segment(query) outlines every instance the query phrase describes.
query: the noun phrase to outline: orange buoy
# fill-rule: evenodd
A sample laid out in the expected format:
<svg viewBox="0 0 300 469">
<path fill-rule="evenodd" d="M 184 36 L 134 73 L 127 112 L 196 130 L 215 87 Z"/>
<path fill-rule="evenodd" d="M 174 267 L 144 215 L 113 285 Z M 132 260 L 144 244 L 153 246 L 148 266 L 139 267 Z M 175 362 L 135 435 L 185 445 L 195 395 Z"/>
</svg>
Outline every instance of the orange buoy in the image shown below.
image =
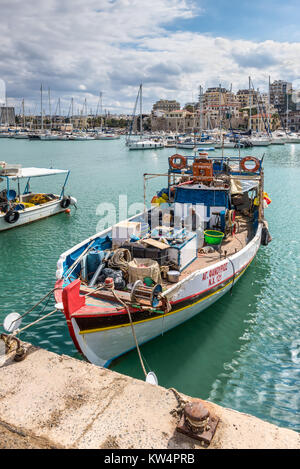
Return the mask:
<svg viewBox="0 0 300 469">
<path fill-rule="evenodd" d="M 65 211 L 66 214 L 70 214 L 71 210 L 72 209 L 67 208 Z"/>
<path fill-rule="evenodd" d="M 260 167 L 260 161 L 256 158 L 251 156 L 247 156 L 242 159 L 240 164 L 243 171 L 255 173 Z M 256 165 L 252 168 L 247 168 L 245 163 L 248 161 L 251 161 Z"/>
<path fill-rule="evenodd" d="M 169 163 L 171 167 L 171 168 L 180 170 L 185 168 L 186 166 L 186 159 L 183 155 L 177 154 L 173 154 L 169 159 Z M 175 162 L 179 160 L 180 161 L 179 163 Z"/>
</svg>

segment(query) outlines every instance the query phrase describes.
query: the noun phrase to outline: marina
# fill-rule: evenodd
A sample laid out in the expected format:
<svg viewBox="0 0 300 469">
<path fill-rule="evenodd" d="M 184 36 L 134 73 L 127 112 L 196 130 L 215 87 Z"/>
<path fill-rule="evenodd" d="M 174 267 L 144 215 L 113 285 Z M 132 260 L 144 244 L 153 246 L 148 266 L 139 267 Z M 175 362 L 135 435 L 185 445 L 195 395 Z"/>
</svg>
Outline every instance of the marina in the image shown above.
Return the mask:
<svg viewBox="0 0 300 469">
<path fill-rule="evenodd" d="M 285 366 L 295 369 L 289 379 L 289 391 L 292 395 L 298 389 L 297 374 L 297 338 L 294 315 L 296 280 L 292 274 L 297 264 L 292 247 L 296 250 L 297 242 L 293 237 L 298 222 L 295 218 L 294 227 L 284 229 L 285 244 L 282 244 L 282 219 L 277 216 L 277 210 L 284 210 L 284 220 L 288 220 L 294 209 L 290 202 L 297 192 L 296 180 L 289 177 L 291 167 L 297 174 L 300 155 L 295 144 L 257 149 L 255 154 L 259 160 L 264 156 L 265 188 L 271 196 L 273 202 L 266 210 L 273 240 L 269 246 L 260 249 L 255 260 L 232 290 L 203 312 L 171 331 L 160 330 L 160 336 L 141 346 L 142 355 L 150 368 L 155 371 L 160 385 L 167 387 L 173 386 L 187 394 L 211 400 L 215 403 L 250 413 L 273 423 L 298 430 L 297 407 L 292 399 L 285 399 L 286 391 L 281 385 Z M 174 153 L 169 147 L 161 150 L 134 153 L 135 173 L 131 173 L 133 153 L 126 150 L 124 136 L 119 140 L 95 143 L 98 149 L 92 152 L 89 142 L 80 143 L 69 152 L 69 142 L 26 142 L 19 140 L 2 139 L 1 143 L 7 163 L 38 167 L 42 153 L 44 163 L 57 167 L 69 167 L 72 175 L 67 186 L 78 201 L 78 208 L 69 218 L 64 214 L 0 234 L 8 248 L 3 255 L 6 274 L 2 288 L 2 319 L 12 311 L 22 311 L 39 300 L 42 295 L 53 288 L 57 261 L 62 253 L 98 231 L 97 226 L 104 213 L 96 207 L 103 199 L 121 210 L 119 193 L 128 194 L 128 204 L 138 201 L 143 208 L 143 173 L 165 173 L 168 169 L 168 157 Z M 56 353 L 63 353 L 81 359 L 70 336 L 63 314 L 58 313 L 22 334 L 22 338 Z M 132 350 L 111 364 L 110 369 L 141 379 L 143 375 L 136 350 Z M 160 179 L 150 179 L 147 189 L 147 201 L 149 205 L 154 194 L 162 188 Z M 24 280 L 19 280 L 17 293 L 11 280 L 16 274 L 18 259 L 23 265 Z M 108 182 L 99 188 L 98 179 L 93 174 L 100 165 L 103 180 Z M 90 164 L 84 167 L 80 164 L 83 148 Z M 83 176 L 90 181 L 88 193 L 80 183 Z M 41 310 L 45 313 L 50 312 L 55 304 L 53 300 Z M 257 381 L 265 392 L 257 399 Z M 241 157 L 248 155 L 249 149 L 240 149 Z M 37 310 L 30 315 L 31 320 L 39 318 Z M 276 334 L 279 317 L 281 325 L 281 335 Z M 264 359 L 272 349 L 272 362 Z M 186 358 L 185 365 L 181 366 L 183 349 Z M 282 281 L 282 268 L 286 273 L 286 283 Z M 88 194 L 97 193 L 98 197 L 91 199 Z M 190 150 L 180 150 L 187 157 Z M 280 190 L 277 183 L 279 177 L 282 182 Z M 104 158 L 110 151 L 110 161 Z M 117 165 L 120 172 L 116 174 L 114 169 Z M 239 149 L 232 151 L 238 157 Z M 50 178 L 46 179 L 48 192 Z M 33 228 L 35 242 L 31 241 Z M 212 153 L 220 156 L 220 150 Z M 239 392 L 235 393 L 237 381 Z M 116 177 L 111 181 L 112 172 Z M 57 232 L 65 233 L 58 237 Z M 44 243 L 47 238 L 47 251 Z"/>
</svg>

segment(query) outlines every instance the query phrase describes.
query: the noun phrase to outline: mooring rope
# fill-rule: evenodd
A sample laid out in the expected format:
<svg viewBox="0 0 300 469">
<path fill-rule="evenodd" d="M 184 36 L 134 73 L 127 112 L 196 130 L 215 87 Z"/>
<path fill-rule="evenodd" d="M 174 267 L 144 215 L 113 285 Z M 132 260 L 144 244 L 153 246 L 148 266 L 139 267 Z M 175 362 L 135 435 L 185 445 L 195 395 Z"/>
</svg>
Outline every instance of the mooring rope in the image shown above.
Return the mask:
<svg viewBox="0 0 300 469">
<path fill-rule="evenodd" d="M 128 305 L 125 304 L 119 297 L 116 293 L 114 289 L 112 289 L 112 292 L 117 301 L 119 301 L 125 308 L 128 314 L 131 326 L 132 332 L 135 342 L 141 365 L 143 371 L 145 375 L 146 378 L 147 376 L 147 372 L 145 368 L 140 350 L 135 332 L 133 323 L 130 311 Z"/>
</svg>

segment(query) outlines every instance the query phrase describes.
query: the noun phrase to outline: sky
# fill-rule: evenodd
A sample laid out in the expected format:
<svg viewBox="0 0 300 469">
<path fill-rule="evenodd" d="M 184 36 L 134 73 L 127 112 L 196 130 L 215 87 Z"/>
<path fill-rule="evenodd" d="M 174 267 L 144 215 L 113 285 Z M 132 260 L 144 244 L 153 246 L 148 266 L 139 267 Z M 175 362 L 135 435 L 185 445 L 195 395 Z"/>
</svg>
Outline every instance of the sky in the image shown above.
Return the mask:
<svg viewBox="0 0 300 469">
<path fill-rule="evenodd" d="M 83 0 L 0 0 L 0 81 L 5 82 L 8 104 L 14 104 L 18 113 L 23 97 L 26 112 L 40 113 L 40 88 L 43 84 L 43 109 L 48 114 L 48 91 L 50 87 L 51 109 L 55 113 L 60 97 L 62 113 L 67 114 L 70 109 L 71 98 L 74 97 L 74 113 L 83 111 L 85 99 L 88 111 L 96 112 L 101 91 L 103 109 L 115 113 L 132 113 L 139 85 L 143 83 L 143 110 L 148 113 L 157 99 L 177 99 L 182 106 L 187 102 L 196 101 L 200 84 L 205 89 L 212 86 L 232 87 L 233 91 L 248 87 L 248 77 L 251 76 L 254 86 L 262 91 L 267 90 L 269 75 L 272 80 L 282 79 L 294 82 L 300 78 L 300 0 L 251 0 Z"/>
</svg>

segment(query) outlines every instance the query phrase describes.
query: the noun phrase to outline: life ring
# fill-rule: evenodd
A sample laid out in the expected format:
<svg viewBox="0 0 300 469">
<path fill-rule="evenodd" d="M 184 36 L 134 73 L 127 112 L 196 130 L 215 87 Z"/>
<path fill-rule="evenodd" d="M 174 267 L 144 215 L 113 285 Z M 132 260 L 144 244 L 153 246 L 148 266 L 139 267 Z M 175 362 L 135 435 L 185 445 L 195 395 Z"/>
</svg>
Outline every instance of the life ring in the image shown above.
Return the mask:
<svg viewBox="0 0 300 469">
<path fill-rule="evenodd" d="M 20 216 L 19 212 L 12 209 L 5 214 L 4 219 L 7 223 L 11 224 L 17 222 Z"/>
<path fill-rule="evenodd" d="M 251 156 L 247 156 L 242 159 L 240 165 L 241 163 L 241 169 L 242 167 L 243 171 L 250 172 L 254 173 L 255 172 L 259 169 L 260 165 L 260 161 L 256 158 Z M 255 163 L 255 166 L 252 168 L 251 169 L 247 168 L 245 164 L 247 161 L 251 161 Z"/>
<path fill-rule="evenodd" d="M 69 207 L 69 206 L 71 202 L 70 197 L 64 196 L 61 201 L 60 204 L 62 208 L 66 208 Z"/>
<path fill-rule="evenodd" d="M 186 158 L 182 155 L 178 154 L 174 154 L 174 155 L 170 157 L 169 162 L 170 166 L 174 169 L 178 169 L 180 170 L 186 167 Z M 175 160 L 178 160 L 179 158 L 181 162 L 179 163 L 175 163 Z"/>
</svg>

